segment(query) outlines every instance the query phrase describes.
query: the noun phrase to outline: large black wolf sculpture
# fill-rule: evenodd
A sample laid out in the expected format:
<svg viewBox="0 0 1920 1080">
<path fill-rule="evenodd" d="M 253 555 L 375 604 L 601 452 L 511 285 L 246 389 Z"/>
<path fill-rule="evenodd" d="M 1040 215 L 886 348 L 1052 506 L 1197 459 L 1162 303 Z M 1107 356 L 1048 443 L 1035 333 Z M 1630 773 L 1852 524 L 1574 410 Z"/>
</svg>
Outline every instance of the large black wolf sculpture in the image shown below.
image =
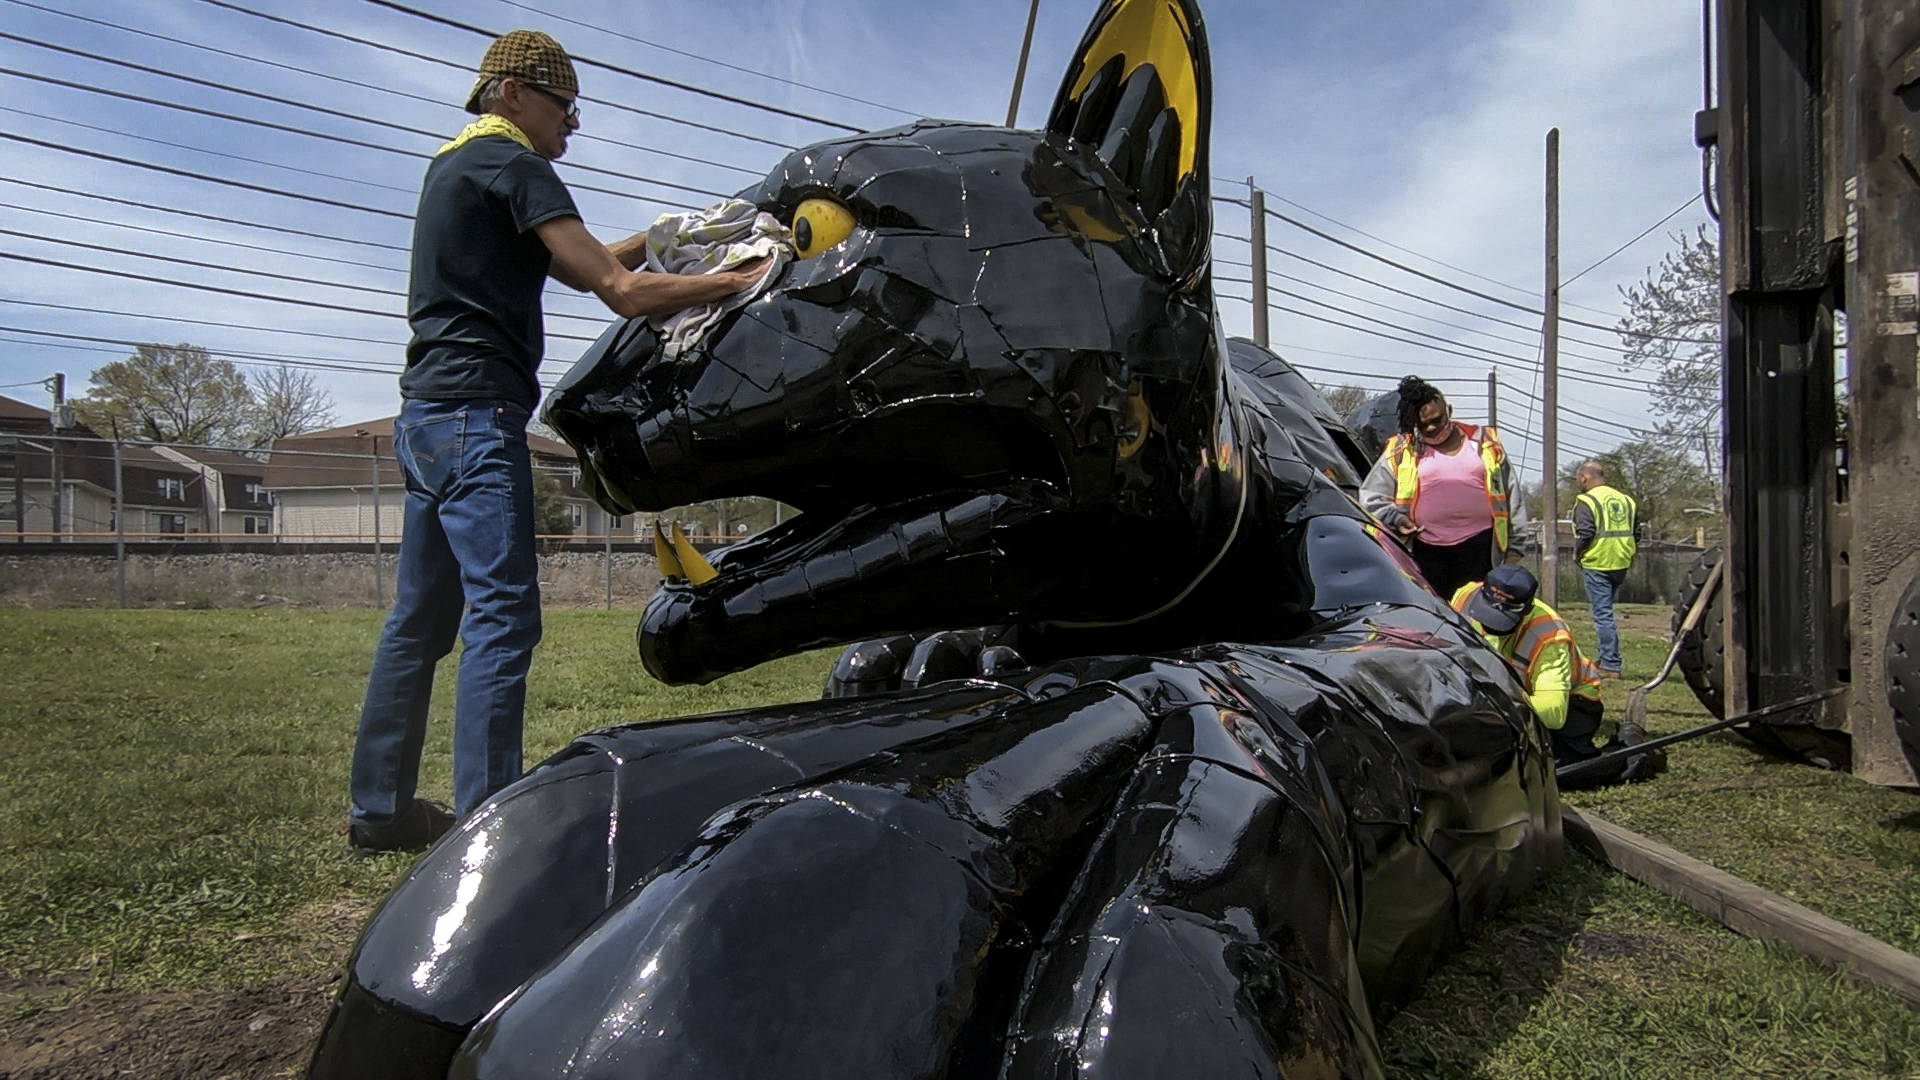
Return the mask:
<svg viewBox="0 0 1920 1080">
<path fill-rule="evenodd" d="M 365 930 L 313 1061 L 312 1078 L 1371 1077 L 1382 1071 L 1373 1018 L 1409 995 L 1435 955 L 1530 881 L 1561 848 L 1552 766 L 1514 676 L 1430 591 L 1343 491 L 1363 465 L 1338 419 L 1284 362 L 1219 332 L 1209 277 L 1208 60 L 1194 0 L 1105 0 L 1066 76 L 1044 133 L 929 122 L 797 151 L 746 197 L 794 224 L 800 259 L 774 287 L 675 362 L 641 321 L 613 327 L 555 391 L 547 416 L 578 449 L 603 503 L 624 513 L 746 493 L 780 498 L 805 513 L 707 564 L 684 543 L 662 552 L 674 582 L 648 605 L 639 640 L 647 667 L 667 681 L 701 681 L 803 648 L 868 639 L 842 656 L 829 700 L 586 734 L 484 807 L 426 857 Z"/>
</svg>

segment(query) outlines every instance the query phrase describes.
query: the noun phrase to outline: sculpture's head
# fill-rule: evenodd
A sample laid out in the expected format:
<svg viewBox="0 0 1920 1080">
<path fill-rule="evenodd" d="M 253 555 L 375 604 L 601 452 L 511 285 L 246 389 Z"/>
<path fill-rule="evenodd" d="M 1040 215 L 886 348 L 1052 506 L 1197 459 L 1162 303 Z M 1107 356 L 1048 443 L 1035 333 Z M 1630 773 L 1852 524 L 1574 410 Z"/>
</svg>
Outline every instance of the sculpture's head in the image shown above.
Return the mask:
<svg viewBox="0 0 1920 1080">
<path fill-rule="evenodd" d="M 612 327 L 551 395 L 546 417 L 578 449 L 602 504 L 621 514 L 747 494 L 779 499 L 803 514 L 716 557 L 711 579 L 667 585 L 642 622 L 642 653 L 653 672 L 671 681 L 702 680 L 802 648 L 898 631 L 1019 620 L 1101 623 L 1135 620 L 1175 601 L 1222 550 L 1244 507 L 1243 457 L 1225 401 L 1225 359 L 1211 291 L 1208 153 L 1210 78 L 1203 28 L 1194 0 L 1105 0 L 1065 77 L 1043 133 L 931 121 L 797 150 L 743 197 L 792 224 L 800 257 L 775 284 L 674 362 L 642 319 Z"/>
</svg>

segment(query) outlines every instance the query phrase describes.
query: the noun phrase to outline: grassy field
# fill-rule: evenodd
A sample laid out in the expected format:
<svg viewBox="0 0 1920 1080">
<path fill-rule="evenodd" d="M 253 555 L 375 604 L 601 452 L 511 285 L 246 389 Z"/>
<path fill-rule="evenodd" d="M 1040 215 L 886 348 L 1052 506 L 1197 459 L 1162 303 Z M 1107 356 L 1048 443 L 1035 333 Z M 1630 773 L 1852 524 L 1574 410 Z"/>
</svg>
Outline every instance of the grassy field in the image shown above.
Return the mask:
<svg viewBox="0 0 1920 1080">
<path fill-rule="evenodd" d="M 368 910 L 407 867 L 404 858 L 351 863 L 341 855 L 346 762 L 378 615 L 367 611 L 0 611 L 0 746 L 0 1075 L 7 1075 L 7 1040 L 46 1039 L 56 1012 L 106 1000 L 123 1009 L 157 995 L 225 993 L 276 980 L 322 986 L 337 969 Z M 1672 902 L 1572 855 L 1531 894 L 1436 974 L 1425 994 L 1381 1032 L 1397 1077 L 1920 1077 L 1920 1018 L 1890 996 L 1818 971 L 1790 954 L 1737 937 Z M 1650 785 L 1567 797 L 1596 811 L 1906 949 L 1920 950 L 1920 799 L 1767 757 L 1728 734 L 1675 748 L 1672 771 Z M 815 697 L 828 656 L 799 656 L 698 689 L 664 688 L 641 673 L 633 652 L 631 613 L 550 612 L 529 695 L 528 758 L 537 760 L 593 726 Z M 438 696 L 423 785 L 427 795 L 446 796 L 449 685 Z M 1706 719 L 1677 679 L 1654 696 L 1654 731 L 1678 731 Z M 1650 674 L 1664 654 L 1664 642 L 1629 634 L 1629 676 Z M 1638 610 L 1631 625 L 1664 629 L 1664 615 Z M 1609 685 L 1609 705 L 1623 708 L 1626 688 Z M 317 1010 L 294 1036 L 310 1038 Z M 1584 639 L 1583 611 L 1567 612 Z"/>
</svg>

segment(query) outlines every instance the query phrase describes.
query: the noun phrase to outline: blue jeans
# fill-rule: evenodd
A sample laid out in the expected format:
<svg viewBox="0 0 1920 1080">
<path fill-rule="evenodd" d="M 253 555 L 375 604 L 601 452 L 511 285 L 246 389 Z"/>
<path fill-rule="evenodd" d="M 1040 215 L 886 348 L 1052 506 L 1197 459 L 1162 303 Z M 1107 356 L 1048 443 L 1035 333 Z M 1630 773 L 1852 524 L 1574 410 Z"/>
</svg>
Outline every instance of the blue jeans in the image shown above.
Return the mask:
<svg viewBox="0 0 1920 1080">
<path fill-rule="evenodd" d="M 405 483 L 406 497 L 394 604 L 376 649 L 351 765 L 352 818 L 356 824 L 386 825 L 413 803 L 436 664 L 451 651 L 457 631 L 464 643 L 457 680 L 453 741 L 453 785 L 457 813 L 463 818 L 521 775 L 526 676 L 541 633 L 531 462 L 526 436 L 527 410 L 509 401 L 406 401 L 395 423 L 394 448 Z"/>
<path fill-rule="evenodd" d="M 1583 568 L 1583 578 L 1598 639 L 1597 665 L 1603 670 L 1616 673 L 1622 671 L 1623 663 L 1613 608 L 1615 597 L 1627 578 L 1627 569 L 1601 571 Z"/>
</svg>

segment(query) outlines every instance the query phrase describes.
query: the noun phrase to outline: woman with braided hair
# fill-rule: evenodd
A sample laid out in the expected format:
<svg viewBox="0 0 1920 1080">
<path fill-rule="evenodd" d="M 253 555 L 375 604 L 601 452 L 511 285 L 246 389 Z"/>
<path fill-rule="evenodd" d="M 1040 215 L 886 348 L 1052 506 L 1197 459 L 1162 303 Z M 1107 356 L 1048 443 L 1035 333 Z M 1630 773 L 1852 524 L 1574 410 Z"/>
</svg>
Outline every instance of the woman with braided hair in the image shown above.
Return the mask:
<svg viewBox="0 0 1920 1080">
<path fill-rule="evenodd" d="M 1489 570 L 1503 561 L 1517 562 L 1522 554 L 1517 532 L 1526 523 L 1523 500 L 1515 499 L 1512 467 L 1494 429 L 1458 422 L 1440 390 L 1417 376 L 1406 376 L 1399 385 L 1399 433 L 1392 438 L 1361 487 L 1362 506 L 1405 542 L 1431 587 L 1445 598 L 1465 584 L 1483 580 Z"/>
</svg>

